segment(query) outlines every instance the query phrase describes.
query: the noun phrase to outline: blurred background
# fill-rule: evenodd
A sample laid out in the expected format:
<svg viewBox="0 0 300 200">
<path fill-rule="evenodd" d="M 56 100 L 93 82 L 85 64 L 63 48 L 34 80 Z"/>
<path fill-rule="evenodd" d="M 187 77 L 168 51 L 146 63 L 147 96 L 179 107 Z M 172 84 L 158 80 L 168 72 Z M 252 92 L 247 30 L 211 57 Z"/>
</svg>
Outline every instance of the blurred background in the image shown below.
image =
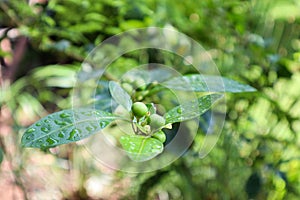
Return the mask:
<svg viewBox="0 0 300 200">
<path fill-rule="evenodd" d="M 161 200 L 174 199 L 202 199 L 206 200 L 229 199 L 262 199 L 275 200 L 300 198 L 300 88 L 300 1 L 296 0 L 203 0 L 199 1 L 189 0 L 139 0 L 81 0 L 0 0 L 0 82 L 1 86 L 0 107 L 1 111 L 0 120 L 0 199 L 77 199 L 157 199 Z M 246 94 L 226 94 L 227 110 L 226 122 L 219 140 L 217 144 L 207 157 L 200 159 L 196 152 L 201 145 L 202 135 L 197 136 L 189 151 L 179 160 L 167 167 L 154 172 L 142 174 L 128 174 L 116 171 L 103 166 L 89 157 L 82 147 L 74 144 L 63 145 L 45 152 L 37 149 L 24 149 L 20 147 L 20 139 L 26 127 L 48 114 L 71 107 L 71 95 L 76 73 L 88 53 L 106 38 L 130 29 L 150 26 L 165 27 L 177 30 L 189 36 L 204 46 L 219 68 L 221 75 L 255 87 L 259 92 Z M 140 63 L 156 61 L 165 64 L 174 63 L 173 55 L 151 51 L 148 56 L 133 53 L 117 61 L 115 66 L 133 66 Z"/>
</svg>

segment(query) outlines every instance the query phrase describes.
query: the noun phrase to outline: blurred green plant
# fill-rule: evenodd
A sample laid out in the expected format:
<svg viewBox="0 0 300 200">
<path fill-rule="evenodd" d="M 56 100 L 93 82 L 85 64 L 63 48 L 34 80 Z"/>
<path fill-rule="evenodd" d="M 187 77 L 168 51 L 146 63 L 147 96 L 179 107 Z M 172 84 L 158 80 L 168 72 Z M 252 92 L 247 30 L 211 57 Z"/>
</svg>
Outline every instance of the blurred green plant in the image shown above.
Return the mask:
<svg viewBox="0 0 300 200">
<path fill-rule="evenodd" d="M 224 91 L 236 93 L 257 91 L 254 88 L 225 78 L 218 80 L 217 77 L 196 74 L 167 80 L 163 83 L 164 87 L 157 89 L 158 85 L 153 87 L 156 79 L 152 82 L 145 85 L 145 80 L 133 73 L 131 73 L 120 85 L 116 82 L 112 81 L 108 83 L 111 96 L 106 103 L 111 104 L 112 99 L 130 113 L 129 117 L 125 118 L 124 116 L 103 111 L 101 107 L 98 111 L 90 108 L 80 108 L 72 110 L 65 110 L 54 113 L 41 119 L 32 125 L 27 129 L 22 137 L 21 144 L 25 147 L 34 147 L 46 149 L 60 145 L 81 140 L 101 130 L 117 119 L 126 121 L 132 125 L 132 133 L 127 133 L 128 135 L 121 136 L 119 139 L 122 146 L 133 161 L 141 162 L 151 159 L 163 151 L 163 142 L 152 136 L 164 128 L 171 129 L 174 123 L 181 122 L 197 118 L 208 110 L 223 95 L 217 94 L 212 94 L 204 95 L 207 93 L 222 92 L 219 85 L 214 84 L 214 88 L 203 87 L 209 84 L 224 80 Z M 188 102 L 179 105 L 166 112 L 163 116 L 158 115 L 153 101 L 146 104 L 142 102 L 137 102 L 133 103 L 134 98 L 144 99 L 144 95 L 140 98 L 139 90 L 144 92 L 150 100 L 152 98 L 148 94 L 155 96 L 159 92 L 163 91 L 165 87 L 175 90 L 179 90 L 205 93 L 202 97 L 198 98 L 194 103 Z M 136 88 L 131 90 L 132 96 L 121 87 L 125 82 L 132 88 Z M 104 94 L 95 94 L 97 96 Z M 98 104 L 95 100 L 94 104 Z M 137 85 L 137 80 L 140 80 Z M 109 106 L 104 105 L 105 108 Z"/>
<path fill-rule="evenodd" d="M 296 199 L 300 196 L 299 179 L 300 162 L 299 141 L 300 124 L 299 115 L 299 54 L 300 54 L 298 1 L 288 0 L 244 1 L 240 0 L 224 1 L 218 0 L 190 1 L 151 0 L 133 1 L 126 0 L 110 1 L 87 0 L 81 1 L 59 1 L 53 0 L 42 3 L 29 5 L 27 1 L 11 0 L 0 2 L 1 45 L 8 39 L 14 49 L 21 49 L 18 45 L 21 38 L 27 37 L 25 50 L 18 65 L 9 65 L 8 59 L 19 60 L 15 51 L 0 50 L 2 79 L 7 79 L 5 72 L 16 66 L 13 78 L 9 82 L 1 81 L 1 118 L 9 111 L 13 119 L 12 132 L 9 136 L 1 136 L 4 146 L 15 147 L 19 153 L 11 154 L 6 151 L 3 162 L 10 161 L 14 164 L 15 177 L 19 177 L 16 182 L 22 183 L 21 177 L 25 174 L 24 169 L 28 164 L 28 151 L 18 148 L 19 135 L 24 132 L 24 127 L 49 113 L 70 107 L 69 94 L 72 88 L 70 84 L 74 74 L 89 51 L 106 38 L 131 28 L 155 26 L 175 28 L 202 43 L 211 55 L 224 76 L 253 86 L 260 91 L 254 95 L 227 94 L 227 119 L 220 139 L 213 151 L 203 160 L 195 152 L 200 148 L 203 137 L 203 131 L 199 130 L 193 145 L 183 158 L 173 165 L 159 171 L 148 174 L 140 174 L 130 178 L 132 188 L 125 191 L 123 198 L 132 199 L 137 195 L 143 199 L 147 198 L 192 199 L 194 194 L 201 199 L 243 199 L 247 198 L 262 199 Z M 119 59 L 114 64 L 116 69 L 120 66 L 134 66 L 152 61 L 158 61 L 181 68 L 181 60 L 168 53 L 147 50 L 140 54 L 133 52 Z M 79 157 L 66 156 L 62 159 L 60 154 L 50 154 L 60 161 L 65 158 L 74 164 L 82 175 L 79 184 L 81 188 L 76 195 L 86 199 L 88 194 L 84 187 L 87 178 L 95 173 L 95 166 L 87 165 Z M 56 75 L 55 70 L 71 70 L 63 75 Z M 117 179 L 128 180 L 126 174 L 119 173 Z M 71 151 L 78 153 L 79 149 L 72 146 Z M 100 109 L 106 102 L 97 102 Z M 23 156 L 21 166 L 17 155 Z M 184 69 L 184 73 L 189 73 L 188 68 Z M 1 128 L 5 126 L 1 120 Z M 203 114 L 204 119 L 209 114 Z M 37 72 L 44 71 L 44 75 Z M 109 112 L 109 108 L 103 109 Z"/>
</svg>

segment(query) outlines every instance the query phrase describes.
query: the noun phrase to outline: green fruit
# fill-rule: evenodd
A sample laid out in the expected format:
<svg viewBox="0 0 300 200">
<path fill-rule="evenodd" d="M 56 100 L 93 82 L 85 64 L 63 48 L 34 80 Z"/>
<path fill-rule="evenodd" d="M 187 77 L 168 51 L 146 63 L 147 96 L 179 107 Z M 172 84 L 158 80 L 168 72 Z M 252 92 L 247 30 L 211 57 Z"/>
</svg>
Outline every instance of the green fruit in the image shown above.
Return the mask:
<svg viewBox="0 0 300 200">
<path fill-rule="evenodd" d="M 133 92 L 133 88 L 131 84 L 127 83 L 122 83 L 122 86 L 125 91 L 129 94 L 131 94 Z"/>
<path fill-rule="evenodd" d="M 154 130 L 160 128 L 165 125 L 165 119 L 161 116 L 157 114 L 153 114 L 151 115 L 150 116 L 150 125 Z"/>
<path fill-rule="evenodd" d="M 157 139 L 163 143 L 166 141 L 166 136 L 164 132 L 160 130 L 161 131 L 155 132 L 152 136 L 152 137 Z"/>
<path fill-rule="evenodd" d="M 133 83 L 134 81 L 133 77 L 128 75 L 124 77 L 123 76 L 122 82 L 125 83 Z"/>
<path fill-rule="evenodd" d="M 132 112 L 134 115 L 135 116 L 138 118 L 140 118 L 146 115 L 148 111 L 148 109 L 146 105 L 144 103 L 140 102 L 135 102 L 132 106 Z"/>
<path fill-rule="evenodd" d="M 146 84 L 144 80 L 145 79 L 140 78 L 136 78 L 134 82 L 133 81 L 133 85 L 136 89 L 145 90 L 146 88 Z"/>
</svg>

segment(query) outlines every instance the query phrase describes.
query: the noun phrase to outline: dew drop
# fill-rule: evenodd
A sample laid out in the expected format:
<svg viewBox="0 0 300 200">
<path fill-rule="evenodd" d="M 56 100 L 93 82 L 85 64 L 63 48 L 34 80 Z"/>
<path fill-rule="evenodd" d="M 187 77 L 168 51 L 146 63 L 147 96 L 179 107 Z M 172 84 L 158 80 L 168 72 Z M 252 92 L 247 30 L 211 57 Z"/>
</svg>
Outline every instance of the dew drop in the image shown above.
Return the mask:
<svg viewBox="0 0 300 200">
<path fill-rule="evenodd" d="M 60 117 L 63 118 L 67 118 L 71 116 L 71 115 L 67 113 L 64 113 L 60 114 Z"/>
<path fill-rule="evenodd" d="M 100 112 L 96 111 L 93 111 L 93 114 L 98 115 L 100 115 Z"/>
<path fill-rule="evenodd" d="M 55 120 L 54 119 L 55 124 L 60 125 L 67 125 L 67 123 L 63 121 Z"/>
<path fill-rule="evenodd" d="M 182 112 L 182 108 L 180 107 L 177 108 L 177 113 L 181 114 Z"/>
<path fill-rule="evenodd" d="M 100 127 L 103 128 L 107 125 L 107 122 L 103 121 L 100 122 Z"/>
<path fill-rule="evenodd" d="M 154 152 L 152 153 L 157 152 L 158 152 L 158 149 L 154 148 L 150 150 L 152 151 L 150 152 Z"/>
<path fill-rule="evenodd" d="M 65 134 L 61 131 L 58 135 L 58 137 L 63 138 L 65 137 Z"/>
<path fill-rule="evenodd" d="M 27 136 L 26 139 L 27 140 L 31 140 L 35 137 L 33 136 L 35 135 L 31 134 Z"/>
<path fill-rule="evenodd" d="M 35 124 L 37 125 L 35 126 L 39 126 L 43 125 L 39 122 Z"/>
<path fill-rule="evenodd" d="M 58 143 L 58 141 L 52 138 L 47 138 L 47 140 L 45 141 L 47 141 L 49 145 L 53 145 Z"/>
<path fill-rule="evenodd" d="M 88 126 L 87 125 L 86 130 L 91 132 L 92 131 L 94 130 L 94 127 L 90 126 Z"/>
<path fill-rule="evenodd" d="M 89 116 L 93 116 L 93 113 L 86 111 L 88 112 L 82 112 L 83 115 L 87 116 L 91 117 Z"/>
<path fill-rule="evenodd" d="M 33 128 L 30 128 L 25 132 L 30 133 L 31 133 L 35 131 L 37 129 Z"/>
<path fill-rule="evenodd" d="M 50 130 L 46 127 L 42 127 L 41 130 L 46 133 L 50 132 L 48 131 Z"/>
<path fill-rule="evenodd" d="M 52 122 L 48 119 L 45 119 L 44 121 L 45 123 L 49 123 Z"/>
<path fill-rule="evenodd" d="M 79 137 L 79 135 L 80 131 L 78 129 L 74 128 L 70 133 L 68 140 L 71 140 L 77 137 Z"/>
<path fill-rule="evenodd" d="M 132 146 L 131 145 L 130 150 L 135 150 L 135 148 L 136 147 Z"/>
<path fill-rule="evenodd" d="M 135 143 L 134 142 L 130 142 L 131 147 L 132 146 L 135 146 Z"/>
<path fill-rule="evenodd" d="M 122 136 L 120 139 L 120 140 L 124 141 L 124 142 L 129 140 L 129 138 L 127 137 Z"/>
</svg>

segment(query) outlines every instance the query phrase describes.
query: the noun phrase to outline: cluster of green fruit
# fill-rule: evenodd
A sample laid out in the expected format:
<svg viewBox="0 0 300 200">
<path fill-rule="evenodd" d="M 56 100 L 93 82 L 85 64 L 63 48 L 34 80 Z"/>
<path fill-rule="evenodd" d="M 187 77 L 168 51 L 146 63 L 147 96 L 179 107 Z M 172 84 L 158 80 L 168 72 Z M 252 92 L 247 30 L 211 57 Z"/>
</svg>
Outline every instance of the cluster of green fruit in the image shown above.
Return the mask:
<svg viewBox="0 0 300 200">
<path fill-rule="evenodd" d="M 136 102 L 132 105 L 132 109 L 131 109 L 133 121 L 135 125 L 137 128 L 136 133 L 139 134 L 148 135 L 159 140 L 163 143 L 166 141 L 166 136 L 162 129 L 165 125 L 165 118 L 155 113 L 151 113 L 146 105 L 142 102 Z"/>
<path fill-rule="evenodd" d="M 156 88 L 158 84 L 159 83 L 155 81 L 150 83 L 147 83 L 143 78 L 131 75 L 128 75 L 123 78 L 121 85 L 124 90 L 130 95 L 133 100 L 138 101 L 142 101 L 145 97 L 149 95 L 151 90 L 154 88 Z"/>
<path fill-rule="evenodd" d="M 135 90 L 139 90 L 141 91 L 146 89 L 146 84 L 144 80 L 144 79 L 138 77 L 136 78 L 127 77 L 122 81 L 122 83 L 123 81 L 122 86 L 126 91 L 127 92 L 130 94 Z"/>
</svg>

